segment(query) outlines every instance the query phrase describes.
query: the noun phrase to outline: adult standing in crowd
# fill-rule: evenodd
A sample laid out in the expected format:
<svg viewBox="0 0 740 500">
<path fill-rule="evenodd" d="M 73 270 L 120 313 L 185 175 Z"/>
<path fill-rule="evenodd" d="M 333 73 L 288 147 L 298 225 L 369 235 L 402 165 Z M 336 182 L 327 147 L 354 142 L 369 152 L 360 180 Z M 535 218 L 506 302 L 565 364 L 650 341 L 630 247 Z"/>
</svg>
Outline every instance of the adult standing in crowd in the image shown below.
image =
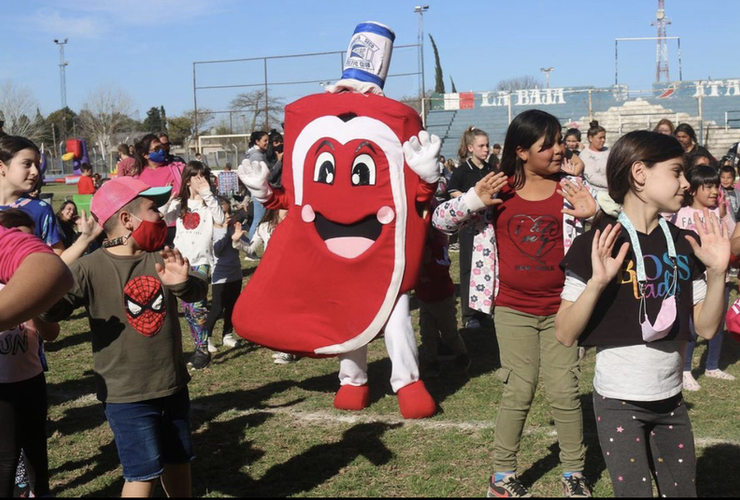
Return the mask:
<svg viewBox="0 0 740 500">
<path fill-rule="evenodd" d="M 495 171 L 487 161 L 489 154 L 489 138 L 486 132 L 471 126 L 463 134 L 459 151 L 460 165 L 452 174 L 447 187 L 450 197 L 456 198 L 465 194 L 487 175 Z M 459 241 L 460 283 L 466 284 L 470 282 L 470 277 L 472 264 L 473 242 L 475 231 L 475 227 L 465 227 L 459 231 Z M 481 327 L 481 321 L 484 315 L 471 309 L 469 305 L 469 286 L 460 286 L 462 324 L 467 328 L 475 329 Z"/>
<path fill-rule="evenodd" d="M 250 148 L 247 152 L 245 161 L 250 163 L 253 162 L 263 162 L 269 166 L 269 163 L 266 154 L 270 140 L 269 133 L 262 131 L 256 131 L 251 134 L 249 144 Z M 265 212 L 264 206 L 256 200 L 252 198 L 253 212 L 253 218 L 248 235 L 250 240 L 254 235 L 260 222 L 264 216 Z"/>
<path fill-rule="evenodd" d="M 164 187 L 171 186 L 174 193 L 179 193 L 182 180 L 182 173 L 185 166 L 182 162 L 167 162 L 167 154 L 158 137 L 153 134 L 148 134 L 135 144 L 135 162 L 133 176 L 151 187 Z M 174 220 L 168 224 L 167 245 L 171 246 L 174 240 L 176 228 Z"/>
<path fill-rule="evenodd" d="M 160 132 L 159 137 L 160 142 L 163 148 L 166 153 L 166 159 L 167 163 L 179 162 L 180 163 L 185 163 L 185 161 L 182 157 L 171 154 L 171 145 L 168 134 L 164 132 Z"/>
<path fill-rule="evenodd" d="M 284 139 L 282 134 L 273 129 L 272 129 L 269 135 L 269 141 L 267 150 L 265 154 L 270 172 L 268 179 L 269 184 L 274 187 L 282 187 L 283 146 L 284 146 Z"/>
<path fill-rule="evenodd" d="M 597 192 L 606 192 L 607 188 L 606 167 L 607 161 L 609 154 L 609 149 L 605 147 L 606 136 L 606 132 L 605 128 L 599 125 L 598 121 L 594 121 L 590 122 L 590 127 L 587 133 L 587 138 L 589 145 L 581 152 L 580 157 L 584 164 L 583 177 L 592 187 Z"/>
<path fill-rule="evenodd" d="M 701 153 L 714 158 L 708 150 L 702 146 L 698 144 L 697 136 L 693 128 L 688 123 L 681 123 L 676 128 L 674 134 L 681 144 L 686 154 Z"/>
<path fill-rule="evenodd" d="M 660 133 L 666 135 L 673 135 L 675 131 L 675 126 L 671 120 L 664 118 L 659 121 L 653 130 L 655 132 Z"/>
</svg>

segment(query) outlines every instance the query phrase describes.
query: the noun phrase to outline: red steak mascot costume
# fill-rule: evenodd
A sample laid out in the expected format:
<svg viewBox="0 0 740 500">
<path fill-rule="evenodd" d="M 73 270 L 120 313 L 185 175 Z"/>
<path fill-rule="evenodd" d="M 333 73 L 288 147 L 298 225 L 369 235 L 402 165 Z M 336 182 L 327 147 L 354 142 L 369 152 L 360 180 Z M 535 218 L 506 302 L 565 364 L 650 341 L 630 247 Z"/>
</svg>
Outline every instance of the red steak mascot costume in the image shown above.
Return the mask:
<svg viewBox="0 0 740 500">
<path fill-rule="evenodd" d="M 338 356 L 340 360 L 340 389 L 333 404 L 339 409 L 358 410 L 370 404 L 367 382 L 367 344 L 383 333 L 392 365 L 391 386 L 398 395 L 401 414 L 406 418 L 423 418 L 433 415 L 437 407 L 419 378 L 418 353 L 410 319 L 408 293 L 417 283 L 428 221 L 428 208 L 439 174 L 439 139 L 423 131 L 419 114 L 407 106 L 383 96 L 381 89 L 387 70 L 394 35 L 387 27 L 373 23 L 359 24 L 351 42 L 343 77 L 328 93 L 305 97 L 285 107 L 285 150 L 283 170 L 283 189 L 272 189 L 267 182 L 268 168 L 264 163 L 243 162 L 238 173 L 256 199 L 272 209 L 288 209 L 287 218 L 277 226 L 262 261 L 237 302 L 233 318 L 234 328 L 241 337 L 275 350 L 313 357 Z"/>
</svg>

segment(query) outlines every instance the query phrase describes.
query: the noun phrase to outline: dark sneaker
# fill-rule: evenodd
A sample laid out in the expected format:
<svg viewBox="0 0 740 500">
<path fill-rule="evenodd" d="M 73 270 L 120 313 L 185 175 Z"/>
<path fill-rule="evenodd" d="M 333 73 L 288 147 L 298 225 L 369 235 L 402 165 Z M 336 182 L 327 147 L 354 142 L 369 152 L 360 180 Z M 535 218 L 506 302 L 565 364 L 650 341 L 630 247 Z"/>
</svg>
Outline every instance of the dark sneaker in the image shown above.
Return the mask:
<svg viewBox="0 0 740 500">
<path fill-rule="evenodd" d="M 204 346 L 203 348 L 196 348 L 196 349 L 189 362 L 188 365 L 189 366 L 196 370 L 204 369 L 208 366 L 211 361 L 211 354 Z"/>
<path fill-rule="evenodd" d="M 487 498 L 513 498 L 517 497 L 522 498 L 531 498 L 532 496 L 526 488 L 522 484 L 514 474 L 513 474 L 500 481 L 494 482 L 493 475 L 489 481 L 489 485 L 487 493 Z"/>
<path fill-rule="evenodd" d="M 583 498 L 589 498 L 593 496 L 589 485 L 585 477 L 581 474 L 577 473 L 568 478 L 561 476 L 561 481 L 564 492 L 564 497 Z"/>
<path fill-rule="evenodd" d="M 469 357 L 465 352 L 456 356 L 454 363 L 455 368 L 463 371 L 467 371 L 471 365 L 471 361 Z"/>
</svg>

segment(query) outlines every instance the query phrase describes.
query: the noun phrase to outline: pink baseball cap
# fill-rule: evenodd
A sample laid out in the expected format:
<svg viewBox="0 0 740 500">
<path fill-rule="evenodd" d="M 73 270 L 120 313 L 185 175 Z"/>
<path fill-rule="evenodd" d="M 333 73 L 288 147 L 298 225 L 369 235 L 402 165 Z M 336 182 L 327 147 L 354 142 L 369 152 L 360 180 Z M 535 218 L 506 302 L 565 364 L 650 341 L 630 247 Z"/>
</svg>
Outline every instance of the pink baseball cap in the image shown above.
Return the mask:
<svg viewBox="0 0 740 500">
<path fill-rule="evenodd" d="M 104 224 L 116 213 L 128 203 L 140 196 L 152 199 L 158 207 L 165 204 L 169 199 L 172 187 L 152 187 L 141 181 L 129 176 L 115 178 L 104 183 L 93 196 L 90 205 L 90 210 L 100 225 Z"/>
</svg>

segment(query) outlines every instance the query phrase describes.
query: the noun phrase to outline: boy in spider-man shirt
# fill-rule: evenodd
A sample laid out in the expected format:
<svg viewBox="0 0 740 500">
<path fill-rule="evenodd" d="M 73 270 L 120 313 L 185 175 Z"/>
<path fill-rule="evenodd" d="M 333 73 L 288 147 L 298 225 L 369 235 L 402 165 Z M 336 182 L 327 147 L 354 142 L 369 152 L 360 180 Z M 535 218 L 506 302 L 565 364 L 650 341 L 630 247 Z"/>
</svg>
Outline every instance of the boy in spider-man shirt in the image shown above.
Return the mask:
<svg viewBox="0 0 740 500">
<path fill-rule="evenodd" d="M 188 383 L 190 379 L 183 357 L 176 297 L 191 302 L 203 299 L 207 293 L 207 283 L 202 275 L 190 273 L 188 260 L 166 247 L 160 252 L 167 236 L 167 228 L 157 208 L 168 200 L 171 188 L 153 188 L 131 177 L 121 177 L 104 184 L 93 197 L 90 210 L 108 235 L 102 248 L 76 261 L 71 267 L 76 284 L 66 296 L 41 317 L 47 321 L 59 321 L 70 316 L 75 309 L 84 306 L 89 316 L 97 392 L 114 435 L 125 478 L 122 496 L 150 496 L 156 479 L 160 478 L 167 495 L 179 497 L 191 496 L 190 462 L 194 457 L 190 432 Z"/>
</svg>

